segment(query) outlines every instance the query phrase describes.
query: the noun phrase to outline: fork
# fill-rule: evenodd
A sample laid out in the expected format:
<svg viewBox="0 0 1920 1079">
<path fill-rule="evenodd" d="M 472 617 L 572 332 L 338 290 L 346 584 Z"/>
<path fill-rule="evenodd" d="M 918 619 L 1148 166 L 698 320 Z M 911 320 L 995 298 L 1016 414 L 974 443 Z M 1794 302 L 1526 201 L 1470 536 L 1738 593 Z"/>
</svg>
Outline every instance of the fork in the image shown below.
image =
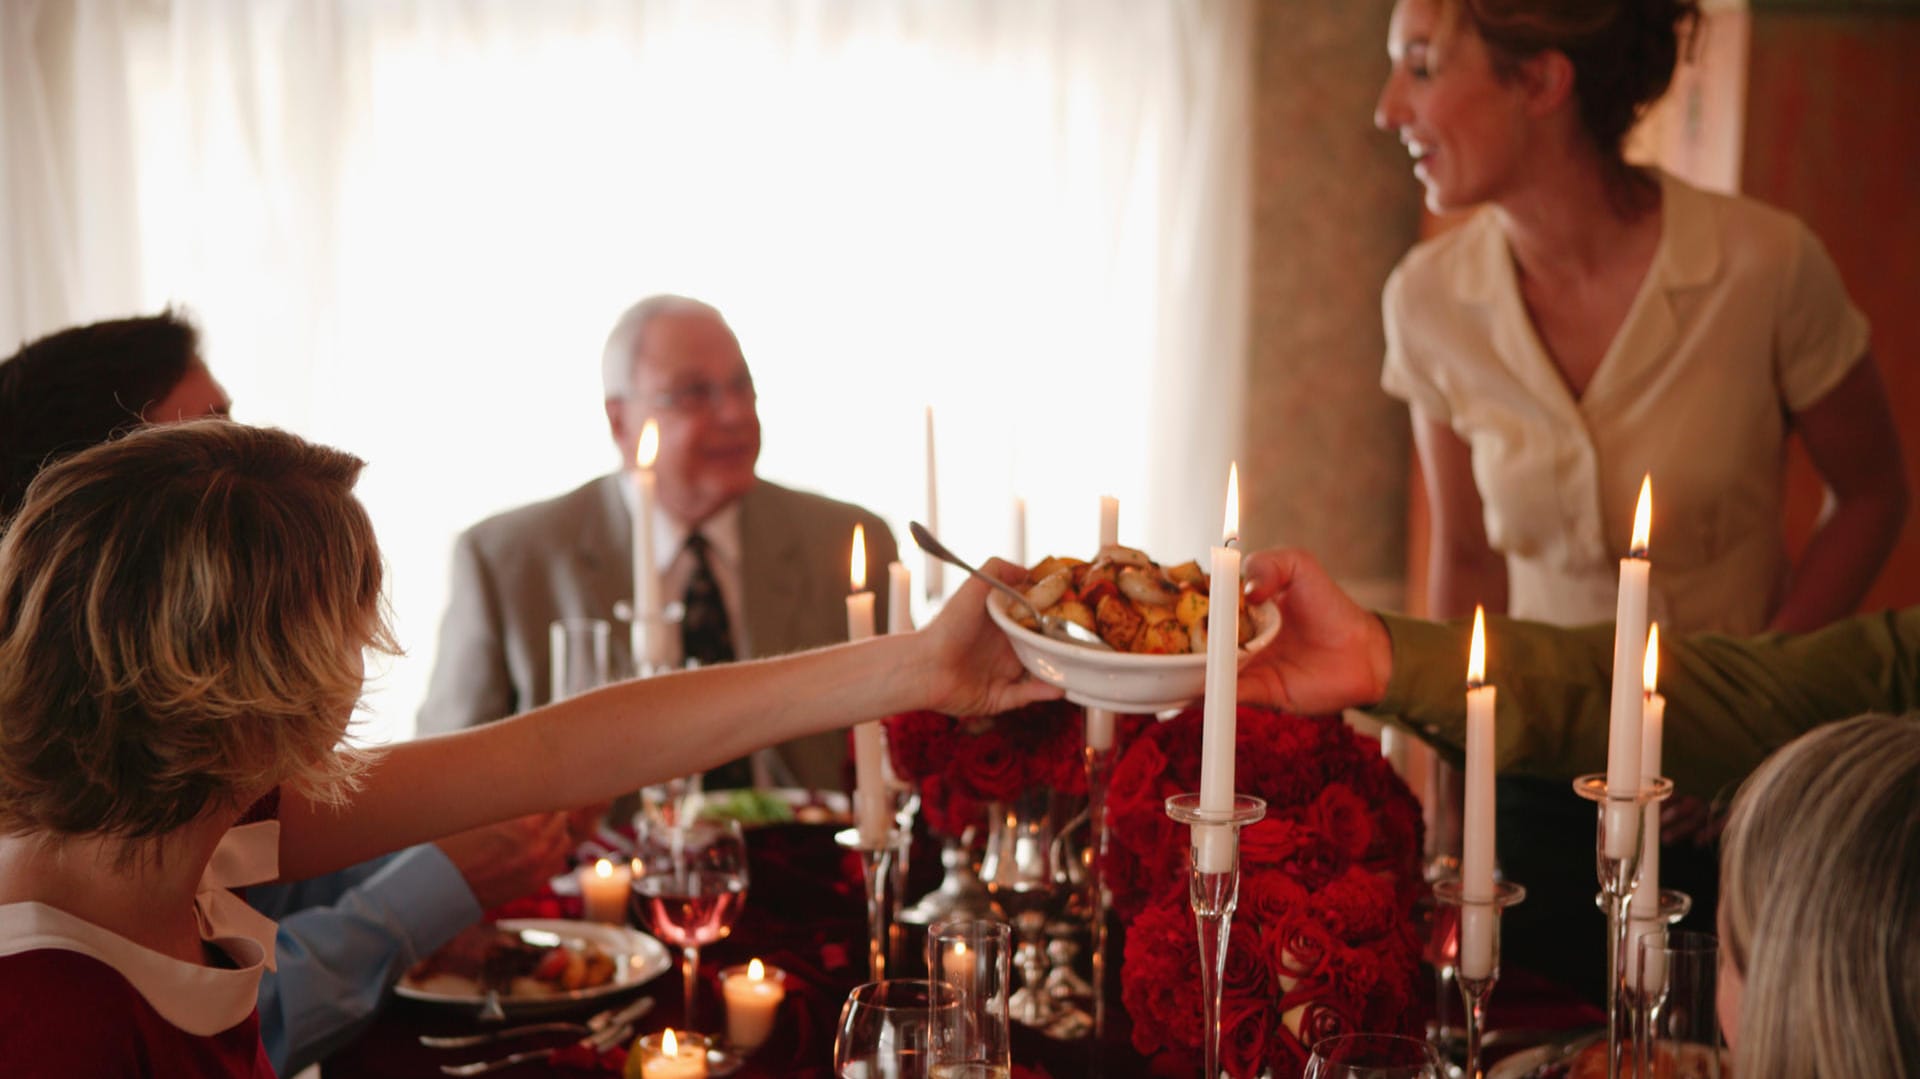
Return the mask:
<svg viewBox="0 0 1920 1079">
<path fill-rule="evenodd" d="M 603 1050 L 619 1044 L 633 1034 L 635 1022 L 651 1010 L 655 1002 L 652 997 L 644 997 L 619 1010 L 600 1013 L 588 1020 L 588 1025 L 598 1028 L 575 1044 L 598 1050 Z M 441 1065 L 443 1074 L 457 1076 L 478 1075 L 517 1064 L 550 1057 L 555 1048 L 544 1048 L 514 1053 L 498 1059 L 457 1065 Z M 496 1038 L 527 1032 L 529 1027 L 515 1031 L 504 1031 L 481 1037 Z M 537 1024 L 538 1027 L 580 1029 L 580 1024 Z"/>
</svg>

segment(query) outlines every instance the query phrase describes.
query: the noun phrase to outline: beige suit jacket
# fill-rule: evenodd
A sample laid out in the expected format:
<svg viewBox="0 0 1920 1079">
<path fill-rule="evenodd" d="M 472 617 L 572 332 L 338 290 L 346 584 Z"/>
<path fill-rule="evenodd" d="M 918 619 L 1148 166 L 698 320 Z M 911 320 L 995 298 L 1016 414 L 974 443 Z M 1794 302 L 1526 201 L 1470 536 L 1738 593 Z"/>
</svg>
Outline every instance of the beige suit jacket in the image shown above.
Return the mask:
<svg viewBox="0 0 1920 1079">
<path fill-rule="evenodd" d="M 451 588 L 427 696 L 417 721 L 422 735 L 457 730 L 510 716 L 548 702 L 550 695 L 549 625 L 558 617 L 614 618 L 615 604 L 633 595 L 630 518 L 614 473 L 554 499 L 521 507 L 480 522 L 459 536 L 453 551 Z M 755 656 L 763 657 L 841 642 L 846 638 L 847 549 L 854 523 L 864 525 L 868 544 L 868 581 L 875 584 L 877 613 L 884 622 L 888 563 L 897 558 L 897 546 L 883 520 L 859 507 L 761 481 L 741 499 L 742 604 Z M 811 787 L 837 790 L 845 785 L 845 732 L 829 732 L 783 744 L 775 751 L 799 782 Z M 616 648 L 624 657 L 626 634 L 616 630 Z"/>
</svg>

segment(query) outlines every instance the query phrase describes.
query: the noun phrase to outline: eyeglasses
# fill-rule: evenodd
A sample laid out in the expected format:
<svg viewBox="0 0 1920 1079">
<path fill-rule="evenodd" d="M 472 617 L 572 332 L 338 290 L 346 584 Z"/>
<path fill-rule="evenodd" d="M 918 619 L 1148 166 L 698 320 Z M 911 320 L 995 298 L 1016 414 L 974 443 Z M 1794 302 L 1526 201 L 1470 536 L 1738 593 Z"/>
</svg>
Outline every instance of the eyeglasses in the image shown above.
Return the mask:
<svg viewBox="0 0 1920 1079">
<path fill-rule="evenodd" d="M 648 398 L 653 406 L 660 409 L 684 413 L 710 412 L 728 398 L 750 405 L 757 401 L 757 393 L 751 374 L 743 373 L 725 382 L 695 381 L 673 386 Z"/>
</svg>

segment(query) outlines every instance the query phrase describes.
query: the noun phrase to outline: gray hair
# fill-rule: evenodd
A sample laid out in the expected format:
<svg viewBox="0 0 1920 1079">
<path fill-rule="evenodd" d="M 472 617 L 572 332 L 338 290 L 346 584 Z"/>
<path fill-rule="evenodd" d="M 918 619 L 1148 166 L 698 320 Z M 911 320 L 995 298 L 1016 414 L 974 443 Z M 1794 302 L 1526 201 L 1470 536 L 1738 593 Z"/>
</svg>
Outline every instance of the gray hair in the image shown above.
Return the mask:
<svg viewBox="0 0 1920 1079">
<path fill-rule="evenodd" d="M 705 302 L 675 294 L 661 294 L 645 298 L 630 306 L 620 317 L 609 334 L 603 349 L 603 387 L 606 400 L 622 399 L 630 395 L 635 357 L 634 350 L 652 319 L 664 315 L 707 315 L 725 323 L 718 310 Z"/>
</svg>

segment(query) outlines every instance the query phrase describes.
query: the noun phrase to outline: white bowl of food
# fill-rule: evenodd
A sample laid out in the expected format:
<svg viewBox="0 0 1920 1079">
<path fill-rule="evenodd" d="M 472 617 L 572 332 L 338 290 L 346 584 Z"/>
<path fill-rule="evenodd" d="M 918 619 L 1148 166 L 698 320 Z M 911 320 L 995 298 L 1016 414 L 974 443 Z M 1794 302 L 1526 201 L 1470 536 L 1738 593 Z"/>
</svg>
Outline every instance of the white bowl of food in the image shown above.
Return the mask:
<svg viewBox="0 0 1920 1079">
<path fill-rule="evenodd" d="M 1206 657 L 1197 633 L 1187 649 L 1164 655 L 1106 649 L 1050 637 L 1021 623 L 1028 613 L 1004 593 L 995 591 L 987 597 L 989 615 L 1007 636 L 1021 662 L 1036 678 L 1064 689 L 1067 699 L 1083 706 L 1123 713 L 1156 713 L 1184 708 L 1203 697 Z M 1241 667 L 1273 641 L 1280 628 L 1280 614 L 1269 601 L 1246 610 L 1250 623 L 1249 634 L 1243 634 L 1238 659 Z M 1024 592 L 1033 595 L 1042 581 L 1063 567 L 1071 572 L 1075 561 L 1050 559 L 1037 565 Z M 1043 610 L 1064 615 L 1071 612 L 1057 604 L 1074 602 L 1071 589 L 1065 596 L 1055 598 L 1054 589 L 1042 589 Z"/>
</svg>

